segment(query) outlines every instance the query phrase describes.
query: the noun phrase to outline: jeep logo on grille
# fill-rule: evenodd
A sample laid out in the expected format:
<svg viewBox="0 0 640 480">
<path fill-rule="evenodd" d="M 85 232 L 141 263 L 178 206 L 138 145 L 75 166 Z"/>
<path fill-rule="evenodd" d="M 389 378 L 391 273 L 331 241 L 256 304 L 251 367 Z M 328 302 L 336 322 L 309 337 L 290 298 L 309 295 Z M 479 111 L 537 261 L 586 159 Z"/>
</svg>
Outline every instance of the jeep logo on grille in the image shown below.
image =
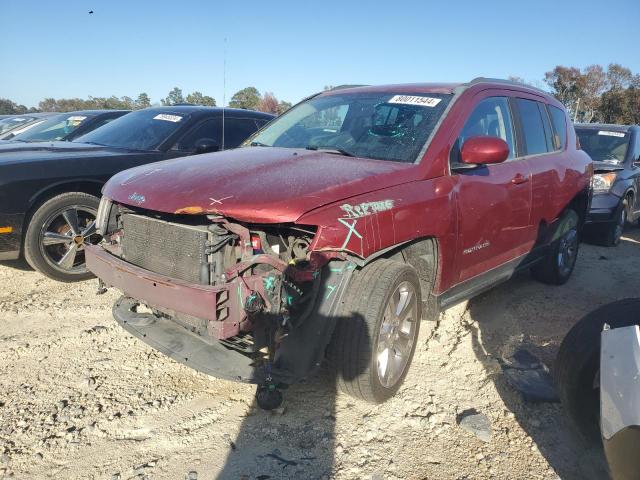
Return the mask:
<svg viewBox="0 0 640 480">
<path fill-rule="evenodd" d="M 130 198 L 128 199 L 139 204 L 144 203 L 146 199 L 144 195 L 133 192 L 128 198 Z"/>
</svg>

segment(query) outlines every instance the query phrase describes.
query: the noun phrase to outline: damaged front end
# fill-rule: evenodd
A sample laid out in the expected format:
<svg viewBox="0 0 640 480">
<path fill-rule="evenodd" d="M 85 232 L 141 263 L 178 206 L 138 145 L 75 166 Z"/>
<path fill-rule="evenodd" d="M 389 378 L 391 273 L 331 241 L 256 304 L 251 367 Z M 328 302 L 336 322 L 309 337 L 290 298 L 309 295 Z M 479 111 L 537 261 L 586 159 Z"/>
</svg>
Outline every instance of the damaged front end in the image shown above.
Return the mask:
<svg viewBox="0 0 640 480">
<path fill-rule="evenodd" d="M 167 355 L 198 370 L 214 376 L 259 384 L 292 384 L 311 374 L 321 363 L 335 325 L 335 317 L 342 293 L 355 266 L 339 252 L 317 252 L 310 249 L 316 228 L 292 224 L 252 225 L 235 222 L 220 215 L 186 215 L 161 213 L 115 203 L 103 197 L 98 213 L 97 226 L 103 237 L 101 244 L 87 248 L 87 265 L 104 286 L 117 288 L 125 294 L 114 306 L 114 317 L 126 330 Z"/>
</svg>

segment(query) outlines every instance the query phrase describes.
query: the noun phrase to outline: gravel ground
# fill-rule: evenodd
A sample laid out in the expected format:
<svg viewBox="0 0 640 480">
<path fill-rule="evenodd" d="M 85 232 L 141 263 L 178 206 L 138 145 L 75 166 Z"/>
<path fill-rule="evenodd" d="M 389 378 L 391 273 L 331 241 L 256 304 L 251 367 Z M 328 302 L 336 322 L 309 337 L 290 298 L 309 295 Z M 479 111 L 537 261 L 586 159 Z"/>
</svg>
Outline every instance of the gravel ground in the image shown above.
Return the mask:
<svg viewBox="0 0 640 480">
<path fill-rule="evenodd" d="M 600 305 L 618 299 L 637 296 L 640 232 L 632 229 L 616 249 L 583 245 L 573 279 L 563 287 L 544 286 L 523 274 L 466 304 L 445 311 L 437 324 L 423 324 L 413 366 L 399 395 L 381 406 L 368 405 L 336 392 L 328 373 L 288 389 L 283 411 L 268 413 L 258 410 L 253 401 L 254 387 L 211 378 L 195 372 L 159 354 L 119 329 L 109 313 L 118 292 L 95 296 L 96 281 L 70 285 L 50 281 L 17 262 L 0 264 L 0 476 L 4 478 L 124 479 L 137 478 L 170 479 L 442 479 L 599 479 L 605 477 L 599 453 L 589 451 L 573 434 L 558 403 L 528 403 L 506 382 L 501 366 L 511 362 L 514 351 L 525 349 L 551 366 L 562 337 L 581 316 Z M 458 423 L 469 411 L 481 414 L 470 419 L 489 421 L 480 437 Z"/>
</svg>

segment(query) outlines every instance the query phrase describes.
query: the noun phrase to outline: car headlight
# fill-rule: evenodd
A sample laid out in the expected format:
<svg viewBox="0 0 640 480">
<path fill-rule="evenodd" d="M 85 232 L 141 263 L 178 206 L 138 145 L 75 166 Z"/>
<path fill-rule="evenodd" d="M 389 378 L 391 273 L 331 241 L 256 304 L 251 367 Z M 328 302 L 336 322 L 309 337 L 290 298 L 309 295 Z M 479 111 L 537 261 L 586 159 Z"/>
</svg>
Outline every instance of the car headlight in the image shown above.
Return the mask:
<svg viewBox="0 0 640 480">
<path fill-rule="evenodd" d="M 604 193 L 609 192 L 615 182 L 616 176 L 616 172 L 610 172 L 608 173 L 598 173 L 593 175 L 592 180 L 592 188 L 594 193 Z"/>
<path fill-rule="evenodd" d="M 108 224 L 112 203 L 110 199 L 104 196 L 101 199 L 98 209 L 96 217 L 96 225 L 97 233 L 103 236 L 107 233 Z"/>
</svg>

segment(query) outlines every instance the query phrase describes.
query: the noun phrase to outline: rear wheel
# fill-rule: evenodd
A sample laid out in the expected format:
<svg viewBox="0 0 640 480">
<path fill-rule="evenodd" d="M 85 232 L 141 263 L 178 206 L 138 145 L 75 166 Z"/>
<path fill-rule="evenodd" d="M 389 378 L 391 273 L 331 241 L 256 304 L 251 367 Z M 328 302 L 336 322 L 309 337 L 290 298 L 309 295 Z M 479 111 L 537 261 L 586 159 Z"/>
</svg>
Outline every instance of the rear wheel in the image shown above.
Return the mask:
<svg viewBox="0 0 640 480">
<path fill-rule="evenodd" d="M 419 331 L 422 304 L 419 281 L 416 271 L 406 264 L 387 260 L 379 260 L 355 273 L 349 286 L 329 350 L 329 358 L 336 371 L 339 389 L 351 395 L 373 403 L 382 403 L 396 393 L 406 376 L 415 350 Z"/>
<path fill-rule="evenodd" d="M 84 244 L 89 243 L 97 243 L 100 238 L 96 231 L 95 219 L 99 203 L 99 198 L 88 194 L 79 192 L 71 192 L 56 196 L 46 201 L 35 211 L 28 224 L 24 244 L 25 258 L 34 269 L 55 280 L 66 282 L 71 282 L 87 279 L 93 276 L 86 268 L 84 254 Z"/>
<path fill-rule="evenodd" d="M 548 284 L 561 285 L 567 282 L 573 271 L 577 259 L 579 247 L 579 218 L 577 213 L 573 210 L 568 210 L 562 220 L 564 233 L 551 244 L 549 252 L 545 258 L 531 268 L 532 275 L 538 280 Z"/>
<path fill-rule="evenodd" d="M 588 314 L 575 324 L 563 340 L 554 365 L 554 374 L 561 401 L 576 429 L 591 441 L 600 443 L 600 417 L 599 380 L 601 333 L 606 322 L 612 328 L 617 328 L 640 324 L 640 299 L 627 299 L 605 305 Z"/>
</svg>

